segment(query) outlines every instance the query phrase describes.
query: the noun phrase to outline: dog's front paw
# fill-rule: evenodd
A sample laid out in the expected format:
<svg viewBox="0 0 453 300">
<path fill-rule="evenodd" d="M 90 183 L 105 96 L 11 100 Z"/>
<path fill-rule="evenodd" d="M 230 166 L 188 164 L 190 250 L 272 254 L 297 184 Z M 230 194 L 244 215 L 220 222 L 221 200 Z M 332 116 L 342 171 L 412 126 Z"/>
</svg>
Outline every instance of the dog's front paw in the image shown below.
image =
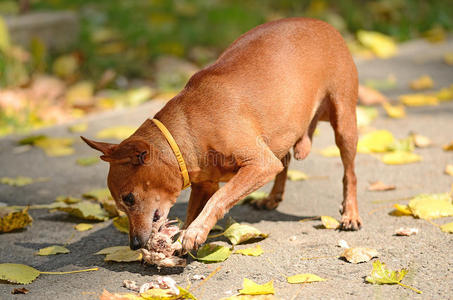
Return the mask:
<svg viewBox="0 0 453 300">
<path fill-rule="evenodd" d="M 356 231 L 360 229 L 362 225 L 362 221 L 359 215 L 357 214 L 351 214 L 351 215 L 344 213 L 346 214 L 343 214 L 341 219 L 340 228 L 342 230 L 352 231 Z"/>
<path fill-rule="evenodd" d="M 189 251 L 193 249 L 197 249 L 200 245 L 206 241 L 209 230 L 207 231 L 202 228 L 198 227 L 189 226 L 186 230 L 183 231 L 181 235 L 181 239 L 182 247 L 184 251 Z"/>
</svg>

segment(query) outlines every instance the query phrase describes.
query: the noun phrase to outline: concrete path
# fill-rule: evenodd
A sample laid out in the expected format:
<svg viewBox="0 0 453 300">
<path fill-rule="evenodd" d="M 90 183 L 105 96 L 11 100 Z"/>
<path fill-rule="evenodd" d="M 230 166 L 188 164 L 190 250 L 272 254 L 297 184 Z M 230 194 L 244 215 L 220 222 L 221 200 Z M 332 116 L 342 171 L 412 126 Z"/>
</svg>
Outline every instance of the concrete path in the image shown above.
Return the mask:
<svg viewBox="0 0 453 300">
<path fill-rule="evenodd" d="M 80 221 L 63 213 L 51 213 L 46 210 L 32 210 L 33 225 L 24 231 L 0 235 L 0 262 L 24 263 L 43 271 L 65 271 L 98 266 L 100 271 L 68 275 L 43 275 L 27 287 L 31 292 L 27 295 L 11 296 L 11 290 L 20 285 L 0 284 L 0 299 L 98 299 L 104 288 L 112 292 L 127 292 L 121 285 L 124 279 L 136 280 L 141 285 L 159 274 L 171 275 L 182 287 L 187 285 L 194 275 L 207 275 L 221 265 L 220 271 L 194 292 L 201 299 L 217 299 L 235 294 L 241 286 L 244 276 L 261 284 L 273 279 L 277 296 L 286 299 L 397 299 L 404 298 L 427 299 L 445 299 L 453 297 L 453 235 L 444 233 L 428 222 L 410 217 L 394 217 L 388 215 L 393 203 L 408 203 L 396 199 L 409 197 L 421 193 L 449 192 L 453 178 L 443 174 L 446 163 L 453 164 L 453 152 L 443 152 L 440 147 L 453 139 L 453 102 L 431 107 L 407 108 L 408 118 L 397 120 L 386 118 L 383 110 L 372 126 L 378 129 L 389 129 L 397 138 L 404 138 L 412 131 L 429 136 L 436 146 L 414 151 L 423 156 L 423 162 L 401 166 L 387 166 L 371 155 L 359 154 L 356 161 L 358 180 L 358 196 L 364 227 L 360 232 L 346 232 L 318 229 L 319 221 L 298 222 L 302 219 L 322 215 L 328 215 L 339 218 L 338 208 L 341 202 L 341 188 L 342 166 L 339 158 L 327 158 L 320 155 L 319 150 L 334 143 L 332 131 L 327 124 L 320 124 L 320 135 L 315 138 L 313 151 L 304 162 L 291 162 L 290 168 L 301 170 L 316 179 L 299 182 L 288 182 L 285 199 L 275 212 L 256 211 L 247 206 L 235 206 L 229 214 L 238 221 L 251 224 L 271 236 L 259 243 L 266 253 L 259 257 L 231 256 L 225 263 L 207 264 L 190 261 L 186 269 L 161 270 L 138 263 L 108 263 L 94 253 L 105 247 L 128 244 L 128 237 L 115 229 L 110 221 L 98 224 L 91 231 L 77 232 L 72 227 Z M 105 187 L 108 166 L 105 162 L 89 167 L 78 166 L 75 162 L 78 157 L 90 156 L 95 153 L 79 140 L 75 143 L 76 154 L 60 158 L 48 158 L 39 148 L 17 154 L 14 150 L 19 136 L 9 136 L 0 140 L 0 176 L 50 177 L 49 181 L 21 187 L 0 186 L 0 201 L 12 205 L 43 204 L 53 202 L 58 195 L 77 196 L 93 188 Z M 397 57 L 387 60 L 357 61 L 361 80 L 384 77 L 393 73 L 398 81 L 398 87 L 387 94 L 392 97 L 408 92 L 408 81 L 424 74 L 432 76 L 438 89 L 453 83 L 453 67 L 443 64 L 442 55 L 448 51 L 453 51 L 453 39 L 446 44 L 434 45 L 419 41 L 402 46 Z M 372 263 L 351 264 L 334 257 L 342 251 L 335 246 L 340 239 L 346 240 L 350 245 L 371 247 L 380 251 L 379 259 L 393 269 L 409 268 L 410 272 L 404 282 L 424 291 L 421 296 L 399 286 L 377 286 L 365 283 L 364 279 L 371 271 Z M 143 120 L 158 111 L 162 103 L 155 102 L 133 109 L 106 113 L 88 118 L 89 128 L 85 135 L 93 138 L 98 130 L 115 125 L 140 125 Z M 293 275 L 298 273 L 313 273 L 329 280 L 324 282 L 301 285 L 289 285 L 282 275 Z M 63 244 L 69 241 L 70 254 L 38 257 L 33 254 L 38 249 L 54 244 Z M 377 180 L 396 185 L 397 190 L 386 192 L 367 192 L 368 183 Z M 189 192 L 185 190 L 171 212 L 172 216 L 184 217 Z M 50 136 L 78 136 L 68 132 L 65 125 L 39 131 Z M 401 226 L 419 228 L 419 234 L 409 237 L 397 237 L 392 234 Z M 440 224 L 452 222 L 453 218 L 434 220 Z M 300 258 L 320 257 L 333 256 L 329 258 L 306 260 Z"/>
</svg>

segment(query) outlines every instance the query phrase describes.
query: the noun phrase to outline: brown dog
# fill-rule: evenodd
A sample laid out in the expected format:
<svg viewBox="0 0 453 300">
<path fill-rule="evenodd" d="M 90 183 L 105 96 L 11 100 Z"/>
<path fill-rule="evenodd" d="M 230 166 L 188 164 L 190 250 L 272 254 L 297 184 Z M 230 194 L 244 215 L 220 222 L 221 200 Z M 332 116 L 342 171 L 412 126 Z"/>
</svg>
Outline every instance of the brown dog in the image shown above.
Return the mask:
<svg viewBox="0 0 453 300">
<path fill-rule="evenodd" d="M 330 25 L 317 19 L 291 18 L 272 22 L 256 27 L 239 38 L 211 65 L 192 76 L 184 89 L 153 117 L 163 123 L 177 142 L 187 166 L 192 186 L 182 243 L 185 250 L 193 249 L 205 241 L 210 230 L 225 213 L 240 200 L 276 177 L 270 196 L 256 205 L 268 209 L 275 209 L 283 197 L 291 146 L 296 159 L 304 159 L 310 151 L 313 133 L 319 120 L 330 121 L 335 133 L 335 140 L 344 166 L 342 215 L 341 226 L 347 230 L 357 230 L 361 226 L 356 197 L 356 178 L 354 167 L 357 140 L 356 113 L 358 82 L 356 67 L 341 35 Z M 132 249 L 143 247 L 150 237 L 152 226 L 166 218 L 182 189 L 183 180 L 175 154 L 159 128 L 150 120 L 146 120 L 133 135 L 118 145 L 84 140 L 93 148 L 103 152 L 102 159 L 109 162 L 108 186 L 119 208 L 126 212 L 130 221 L 130 244 Z M 219 182 L 227 182 L 220 190 Z"/>
</svg>

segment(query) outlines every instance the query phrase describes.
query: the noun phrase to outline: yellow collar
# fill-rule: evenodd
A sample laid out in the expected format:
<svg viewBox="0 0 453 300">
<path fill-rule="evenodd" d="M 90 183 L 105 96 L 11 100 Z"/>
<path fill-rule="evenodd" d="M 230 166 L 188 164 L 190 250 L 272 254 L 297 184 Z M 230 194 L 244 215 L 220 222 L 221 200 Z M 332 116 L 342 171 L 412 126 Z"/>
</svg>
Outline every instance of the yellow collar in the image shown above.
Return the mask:
<svg viewBox="0 0 453 300">
<path fill-rule="evenodd" d="M 158 120 L 156 119 L 152 119 L 153 123 L 158 127 L 166 139 L 173 151 L 175 155 L 178 162 L 179 166 L 183 179 L 183 189 L 185 189 L 191 185 L 188 172 L 187 167 L 180 150 L 176 142 L 173 137 L 169 131 L 165 126 L 165 125 Z"/>
</svg>

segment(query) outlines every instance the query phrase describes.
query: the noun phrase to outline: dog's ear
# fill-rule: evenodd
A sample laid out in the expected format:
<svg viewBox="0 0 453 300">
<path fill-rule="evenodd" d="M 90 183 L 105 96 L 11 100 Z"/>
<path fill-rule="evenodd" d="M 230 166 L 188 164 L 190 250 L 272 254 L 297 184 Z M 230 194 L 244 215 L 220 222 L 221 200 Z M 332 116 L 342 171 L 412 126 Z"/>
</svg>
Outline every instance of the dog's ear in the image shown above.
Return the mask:
<svg viewBox="0 0 453 300">
<path fill-rule="evenodd" d="M 82 136 L 81 135 L 81 139 L 92 148 L 99 151 L 103 153 L 102 157 L 100 158 L 106 161 L 109 161 L 109 158 L 118 146 L 117 144 L 113 144 L 101 142 L 97 142 L 92 140 L 90 140 Z"/>
<path fill-rule="evenodd" d="M 116 163 L 131 163 L 134 165 L 148 165 L 151 160 L 151 146 L 149 142 L 140 137 L 131 137 L 121 143 L 108 155 L 104 155 L 101 159 L 109 162 Z"/>
</svg>

